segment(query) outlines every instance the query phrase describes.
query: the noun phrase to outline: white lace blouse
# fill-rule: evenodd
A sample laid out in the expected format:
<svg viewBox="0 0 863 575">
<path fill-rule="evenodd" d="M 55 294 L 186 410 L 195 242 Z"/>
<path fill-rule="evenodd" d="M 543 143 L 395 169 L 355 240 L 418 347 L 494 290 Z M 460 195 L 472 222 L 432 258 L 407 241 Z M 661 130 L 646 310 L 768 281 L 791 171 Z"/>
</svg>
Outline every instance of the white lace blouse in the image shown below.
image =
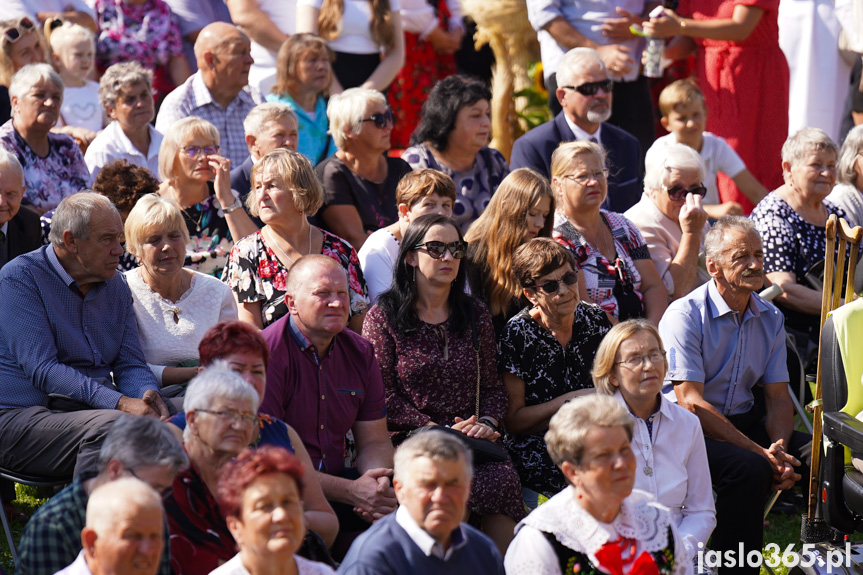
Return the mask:
<svg viewBox="0 0 863 575">
<path fill-rule="evenodd" d="M 135 314 L 137 319 L 141 343 L 145 359 L 161 384 L 164 367 L 175 367 L 186 362 L 199 360 L 198 346 L 205 332 L 218 322 L 238 319 L 236 302 L 230 288 L 216 278 L 194 271 L 189 289 L 175 303 L 163 298 L 149 287 L 141 277 L 139 268 L 126 272 L 126 278 L 132 294 Z"/>
</svg>

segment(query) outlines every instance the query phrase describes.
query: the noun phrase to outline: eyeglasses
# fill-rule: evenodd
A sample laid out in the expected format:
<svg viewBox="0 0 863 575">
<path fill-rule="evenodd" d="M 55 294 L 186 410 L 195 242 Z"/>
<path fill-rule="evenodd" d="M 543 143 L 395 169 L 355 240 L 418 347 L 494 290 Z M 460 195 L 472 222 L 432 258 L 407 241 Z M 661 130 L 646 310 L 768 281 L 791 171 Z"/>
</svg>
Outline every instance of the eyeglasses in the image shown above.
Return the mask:
<svg viewBox="0 0 863 575">
<path fill-rule="evenodd" d="M 461 259 L 465 257 L 468 243 L 460 240 L 447 244 L 440 241 L 431 241 L 415 245 L 414 249 L 426 248 L 428 255 L 434 259 L 438 260 L 443 258 L 447 250 L 454 259 Z"/>
<path fill-rule="evenodd" d="M 603 169 L 603 170 L 591 172 L 586 172 L 576 175 L 565 175 L 561 177 L 564 179 L 569 179 L 574 181 L 580 185 L 583 186 L 587 185 L 591 180 L 602 181 L 606 179 L 608 175 L 608 169 Z"/>
<path fill-rule="evenodd" d="M 548 280 L 536 286 L 530 286 L 530 289 L 538 289 L 548 295 L 553 295 L 559 291 L 561 282 L 567 286 L 572 286 L 577 284 L 578 278 L 577 273 L 573 271 L 564 274 L 560 280 Z"/>
<path fill-rule="evenodd" d="M 638 355 L 633 355 L 620 362 L 616 362 L 615 365 L 624 365 L 630 369 L 635 370 L 643 367 L 646 360 L 649 360 L 651 364 L 658 365 L 664 362 L 666 352 L 663 350 L 656 350 L 658 351 L 653 351 L 648 354 Z"/>
<path fill-rule="evenodd" d="M 688 193 L 703 196 L 706 194 L 707 190 L 703 184 L 696 184 L 687 188 L 680 185 L 669 187 L 663 185 L 663 187 L 672 201 L 680 201 L 684 199 Z"/>
<path fill-rule="evenodd" d="M 193 146 L 186 146 L 181 148 L 190 158 L 196 158 L 200 155 L 210 156 L 215 154 L 219 151 L 219 147 L 205 146 L 207 147 Z"/>
<path fill-rule="evenodd" d="M 5 38 L 11 43 L 16 43 L 23 36 L 35 30 L 35 25 L 28 17 L 22 17 L 15 26 L 8 28 L 4 31 Z"/>
<path fill-rule="evenodd" d="M 371 115 L 371 117 L 367 119 L 363 119 L 362 122 L 373 122 L 376 128 L 381 129 L 385 129 L 389 125 L 394 125 L 394 115 L 391 109 L 387 109 L 387 111 L 383 113 L 379 113 Z"/>
<path fill-rule="evenodd" d="M 230 410 L 222 411 L 214 411 L 202 409 L 197 409 L 196 412 L 210 414 L 218 417 L 224 420 L 228 420 L 232 423 L 240 423 L 246 425 L 253 425 L 258 422 L 259 418 L 257 414 L 246 412 L 239 412 Z"/>
<path fill-rule="evenodd" d="M 600 88 L 607 94 L 611 93 L 613 89 L 613 81 L 609 79 L 601 81 L 589 82 L 576 86 L 562 86 L 562 88 L 576 91 L 585 96 L 594 96 Z"/>
</svg>

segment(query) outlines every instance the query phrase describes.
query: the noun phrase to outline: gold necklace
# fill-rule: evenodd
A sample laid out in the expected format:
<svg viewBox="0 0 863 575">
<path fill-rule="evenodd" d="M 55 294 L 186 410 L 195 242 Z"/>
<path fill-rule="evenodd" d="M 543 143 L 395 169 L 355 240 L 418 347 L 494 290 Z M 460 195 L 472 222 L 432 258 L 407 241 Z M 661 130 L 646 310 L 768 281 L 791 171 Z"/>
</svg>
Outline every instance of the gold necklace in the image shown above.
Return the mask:
<svg viewBox="0 0 863 575">
<path fill-rule="evenodd" d="M 272 235 L 272 229 L 267 226 L 266 228 L 271 235 L 271 241 L 280 254 L 290 261 L 291 267 L 295 262 L 294 258 L 290 256 L 281 248 L 276 240 Z M 312 227 L 309 223 L 309 232 L 308 251 L 306 255 L 311 254 L 312 248 Z M 302 256 L 304 255 L 297 251 Z"/>
</svg>

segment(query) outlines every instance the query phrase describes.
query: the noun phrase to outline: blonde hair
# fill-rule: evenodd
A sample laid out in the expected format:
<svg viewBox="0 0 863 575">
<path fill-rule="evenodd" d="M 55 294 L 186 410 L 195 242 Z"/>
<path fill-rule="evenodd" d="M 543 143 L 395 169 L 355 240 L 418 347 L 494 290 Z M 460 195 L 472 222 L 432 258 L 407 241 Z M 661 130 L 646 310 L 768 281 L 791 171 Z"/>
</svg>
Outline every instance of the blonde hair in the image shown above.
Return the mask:
<svg viewBox="0 0 863 575">
<path fill-rule="evenodd" d="M 310 33 L 298 33 L 290 36 L 281 46 L 277 54 L 276 69 L 277 73 L 276 80 L 270 91 L 274 94 L 281 94 L 290 93 L 298 84 L 298 68 L 301 60 L 306 56 L 324 54 L 331 64 L 335 59 L 335 54 L 323 38 Z M 330 66 L 328 83 L 323 92 L 328 92 L 333 78 L 333 72 Z"/>
<path fill-rule="evenodd" d="M 146 236 L 154 230 L 179 231 L 183 237 L 185 244 L 190 240 L 188 230 L 183 217 L 181 208 L 173 199 L 162 197 L 156 194 L 148 194 L 141 197 L 129 213 L 124 225 L 127 251 L 140 259 L 140 251 Z"/>
<path fill-rule="evenodd" d="M 396 189 L 396 205 L 405 204 L 409 209 L 424 198 L 433 195 L 449 199 L 455 202 L 457 198 L 455 185 L 451 177 L 439 171 L 427 168 L 421 168 L 405 174 L 399 182 Z"/>
<path fill-rule="evenodd" d="M 579 466 L 587 446 L 586 439 L 589 432 L 596 428 L 605 428 L 622 427 L 631 441 L 633 434 L 633 419 L 622 404 L 614 398 L 604 395 L 593 394 L 576 398 L 564 404 L 550 420 L 549 428 L 544 437 L 549 455 L 554 463 L 559 467 L 567 461 Z"/>
<path fill-rule="evenodd" d="M 670 113 L 674 111 L 677 106 L 682 105 L 699 102 L 706 111 L 703 92 L 702 92 L 693 78 L 686 78 L 674 82 L 665 87 L 660 93 L 658 103 L 662 117 L 668 117 Z"/>
<path fill-rule="evenodd" d="M 15 72 L 14 65 L 11 57 L 13 45 L 6 37 L 4 31 L 9 29 L 18 27 L 23 18 L 15 18 L 6 20 L 0 21 L 0 85 L 8 87 Z M 38 45 L 42 52 L 44 62 L 48 53 L 47 44 L 44 37 L 36 26 L 30 32 L 26 32 L 26 34 L 32 33 L 36 35 Z"/>
<path fill-rule="evenodd" d="M 47 39 L 52 53 L 57 53 L 63 48 L 68 46 L 74 41 L 82 40 L 89 41 L 95 52 L 95 36 L 90 30 L 78 24 L 66 21 L 62 25 L 55 29 L 50 34 L 46 34 Z"/>
<path fill-rule="evenodd" d="M 559 145 L 552 154 L 550 171 L 552 178 L 559 178 L 568 174 L 570 165 L 574 159 L 579 157 L 593 155 L 599 159 L 604 168 L 606 164 L 606 156 L 605 152 L 598 144 L 584 140 L 578 140 L 576 141 L 564 142 Z M 562 207 L 564 198 L 559 197 L 561 192 L 559 185 L 556 190 L 555 198 Z"/>
<path fill-rule="evenodd" d="M 659 332 L 653 324 L 644 319 L 632 319 L 617 324 L 604 336 L 598 348 L 594 361 L 592 372 L 593 384 L 599 394 L 614 395 L 617 386 L 611 382 L 611 376 L 617 367 L 616 362 L 617 354 L 622 343 L 638 333 L 646 332 L 652 335 L 662 349 L 662 342 Z M 663 356 L 666 369 L 667 369 L 667 358 Z"/>
<path fill-rule="evenodd" d="M 200 136 L 211 140 L 217 148 L 220 143 L 220 134 L 216 127 L 208 121 L 196 116 L 189 116 L 174 123 L 166 132 L 161 143 L 159 154 L 159 176 L 162 181 L 170 181 L 176 177 L 175 168 L 177 157 L 186 140 Z"/>
<path fill-rule="evenodd" d="M 359 134 L 363 128 L 363 117 L 371 103 L 387 105 L 387 98 L 381 93 L 374 90 L 362 88 L 350 88 L 337 95 L 333 95 L 329 100 L 327 108 L 327 115 L 330 127 L 330 131 L 336 145 L 340 149 L 344 149 L 348 134 Z"/>
<path fill-rule="evenodd" d="M 285 149 L 277 149 L 264 156 L 253 166 L 250 177 L 251 189 L 246 200 L 246 206 L 251 215 L 256 217 L 260 214 L 257 199 L 256 183 L 266 169 L 272 170 L 283 189 L 291 190 L 294 206 L 306 216 L 313 216 L 323 204 L 323 189 L 308 159 L 300 153 Z"/>
<path fill-rule="evenodd" d="M 524 243 L 527 230 L 526 217 L 528 210 L 538 205 L 543 197 L 550 198 L 550 210 L 543 227 L 539 232 L 539 236 L 550 237 L 553 225 L 555 201 L 550 185 L 542 175 L 528 168 L 520 168 L 506 176 L 491 199 L 486 209 L 470 227 L 465 235 L 470 251 L 470 259 L 473 265 L 485 268 L 483 291 L 493 315 L 504 313 L 509 306 L 512 299 L 520 296 L 521 288 L 512 270 L 512 260 L 515 249 Z"/>
<path fill-rule="evenodd" d="M 369 26 L 372 40 L 387 51 L 392 51 L 396 44 L 394 24 L 389 0 L 370 0 L 372 14 Z M 342 18 L 344 14 L 344 0 L 323 0 L 318 19 L 318 27 L 320 36 L 328 41 L 332 41 L 339 37 L 342 27 Z"/>
</svg>

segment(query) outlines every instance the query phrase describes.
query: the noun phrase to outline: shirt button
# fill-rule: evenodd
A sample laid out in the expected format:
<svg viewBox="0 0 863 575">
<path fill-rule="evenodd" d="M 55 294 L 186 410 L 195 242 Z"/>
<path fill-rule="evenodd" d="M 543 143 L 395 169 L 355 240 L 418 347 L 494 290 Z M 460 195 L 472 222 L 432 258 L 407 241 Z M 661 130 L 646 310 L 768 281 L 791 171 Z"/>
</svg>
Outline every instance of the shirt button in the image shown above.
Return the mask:
<svg viewBox="0 0 863 575">
<path fill-rule="evenodd" d="M 356 394 L 357 393 L 352 391 L 351 394 L 351 396 L 355 396 Z"/>
<path fill-rule="evenodd" d="M 326 459 L 326 454 L 323 454 L 322 457 L 322 459 Z"/>
<path fill-rule="evenodd" d="M 324 400 L 325 400 L 325 395 L 321 395 L 321 399 Z"/>
<path fill-rule="evenodd" d="M 323 430 L 324 429 L 324 425 L 322 425 L 319 427 Z"/>
</svg>

